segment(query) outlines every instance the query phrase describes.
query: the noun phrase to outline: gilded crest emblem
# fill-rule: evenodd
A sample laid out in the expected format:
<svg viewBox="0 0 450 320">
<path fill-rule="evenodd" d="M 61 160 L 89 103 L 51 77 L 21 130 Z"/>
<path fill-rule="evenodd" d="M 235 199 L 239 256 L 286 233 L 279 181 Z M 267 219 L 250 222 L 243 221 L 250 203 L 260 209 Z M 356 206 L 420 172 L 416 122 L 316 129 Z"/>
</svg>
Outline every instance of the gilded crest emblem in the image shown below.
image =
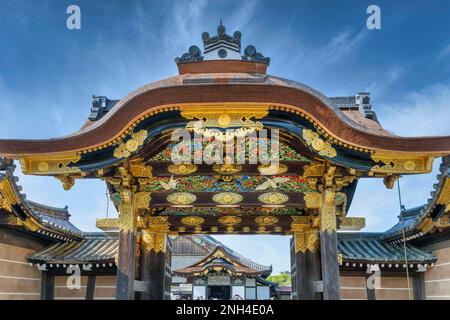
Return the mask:
<svg viewBox="0 0 450 320">
<path fill-rule="evenodd" d="M 243 199 L 242 195 L 241 195 L 237 193 L 227 192 L 224 192 L 216 194 L 212 197 L 213 201 L 214 201 L 220 204 L 220 206 L 233 206 L 242 201 Z"/>
<path fill-rule="evenodd" d="M 176 206 L 186 206 L 196 201 L 197 197 L 193 194 L 184 192 L 180 192 L 171 194 L 167 197 L 167 201 L 171 203 Z"/>
<path fill-rule="evenodd" d="M 271 216 L 260 216 L 255 218 L 255 222 L 259 225 L 264 226 L 272 225 L 278 223 L 279 219 L 277 217 Z"/>
<path fill-rule="evenodd" d="M 272 163 L 268 163 L 270 164 L 266 164 L 258 166 L 258 171 L 259 171 L 261 175 L 279 175 L 284 173 L 288 170 L 288 166 L 284 164 L 278 163 L 276 164 Z"/>
<path fill-rule="evenodd" d="M 193 173 L 197 171 L 197 166 L 194 164 L 170 164 L 167 169 L 170 173 L 178 175 L 184 175 Z"/>
<path fill-rule="evenodd" d="M 223 216 L 218 219 L 219 223 L 220 223 L 227 226 L 232 226 L 240 223 L 242 220 L 240 217 L 236 216 Z"/>
<path fill-rule="evenodd" d="M 288 201 L 289 199 L 287 195 L 281 193 L 275 192 L 268 192 L 270 193 L 265 193 L 259 196 L 258 199 L 259 201 L 268 205 L 280 205 Z"/>
<path fill-rule="evenodd" d="M 189 216 L 181 219 L 181 223 L 185 225 L 192 226 L 198 226 L 204 223 L 204 218 L 196 216 Z"/>
</svg>

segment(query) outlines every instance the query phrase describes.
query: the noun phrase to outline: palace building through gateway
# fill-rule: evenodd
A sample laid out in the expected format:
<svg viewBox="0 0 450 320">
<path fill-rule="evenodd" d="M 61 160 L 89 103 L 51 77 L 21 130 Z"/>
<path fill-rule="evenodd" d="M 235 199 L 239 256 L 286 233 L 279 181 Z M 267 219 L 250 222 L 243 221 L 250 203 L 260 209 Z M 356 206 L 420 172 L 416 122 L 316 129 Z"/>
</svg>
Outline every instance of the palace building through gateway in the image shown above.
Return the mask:
<svg viewBox="0 0 450 320">
<path fill-rule="evenodd" d="M 68 267 L 79 268 L 86 298 L 146 299 L 195 298 L 229 299 L 238 296 L 245 299 L 267 299 L 274 295 L 282 297 L 278 287 L 266 279 L 272 270 L 240 255 L 216 241 L 213 236 L 219 234 L 265 234 L 291 236 L 292 298 L 297 299 L 450 299 L 450 169 L 450 137 L 403 138 L 384 130 L 371 107 L 369 93 L 360 93 L 345 97 L 328 97 L 303 84 L 266 74 L 270 60 L 251 45 L 241 49 L 241 32 L 229 36 L 221 23 L 216 35 L 202 34 L 204 50 L 192 45 L 186 53 L 176 59 L 179 75 L 143 86 L 120 100 L 95 95 L 88 120 L 79 131 L 65 137 L 46 140 L 0 140 L 0 298 L 12 299 L 20 297 L 50 299 L 71 294 L 63 291 Z M 99 179 L 105 181 L 120 218 L 97 219 L 97 227 L 105 232 L 83 233 L 70 223 L 68 210 L 55 208 L 28 200 L 22 193 L 14 172 L 14 160 L 18 161 L 24 174 L 57 177 L 68 192 L 78 179 Z M 434 160 L 442 162 L 438 179 L 423 206 L 400 212 L 399 223 L 386 232 L 374 233 L 359 232 L 365 225 L 364 217 L 347 217 L 359 179 L 379 179 L 390 189 L 401 175 L 430 173 Z M 237 163 L 226 159 L 223 163 L 173 163 L 172 133 L 183 128 L 191 135 L 199 134 L 222 145 L 240 138 L 250 143 L 250 135 L 264 131 L 280 133 L 276 150 L 268 137 L 257 140 L 279 153 L 279 165 L 249 162 Z M 246 161 L 254 155 L 250 148 L 239 155 Z M 235 129 L 235 135 L 225 134 L 229 129 Z M 200 122 L 203 129 L 197 130 L 195 124 Z"/>
</svg>

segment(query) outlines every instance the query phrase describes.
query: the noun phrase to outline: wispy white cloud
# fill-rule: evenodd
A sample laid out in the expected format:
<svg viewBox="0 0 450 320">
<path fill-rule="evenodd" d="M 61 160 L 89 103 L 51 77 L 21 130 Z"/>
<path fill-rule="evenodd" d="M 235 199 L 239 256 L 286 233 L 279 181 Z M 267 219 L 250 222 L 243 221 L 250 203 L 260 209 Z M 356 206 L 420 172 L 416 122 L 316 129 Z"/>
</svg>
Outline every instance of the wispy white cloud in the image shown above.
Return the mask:
<svg viewBox="0 0 450 320">
<path fill-rule="evenodd" d="M 162 29 L 161 31 L 165 37 L 163 40 L 166 47 L 179 49 L 181 47 L 185 49 L 186 43 L 196 43 L 203 27 L 200 23 L 208 3 L 206 0 L 189 0 L 187 1 L 176 1 L 171 7 Z M 195 36 L 195 42 L 191 42 L 194 40 Z"/>
<path fill-rule="evenodd" d="M 450 135 L 450 129 L 448 123 L 450 123 L 450 86 L 442 84 L 436 84 L 419 91 L 414 91 L 408 92 L 399 97 L 398 100 L 382 104 L 378 108 L 383 111 L 377 114 L 384 127 L 392 131 L 397 135 L 410 136 Z"/>
<path fill-rule="evenodd" d="M 385 72 L 381 76 L 381 78 L 377 78 L 377 80 L 372 82 L 368 87 L 367 91 L 371 93 L 372 98 L 376 99 L 379 97 L 383 97 L 383 94 L 391 89 L 391 86 L 401 79 L 405 75 L 406 71 L 406 66 L 395 65 L 387 68 Z"/>
<path fill-rule="evenodd" d="M 450 135 L 450 97 L 450 87 L 445 85 L 437 84 L 419 91 L 408 92 L 400 96 L 397 101 L 380 105 L 377 109 L 381 111 L 378 115 L 384 127 L 401 136 L 417 136 Z M 383 231 L 395 224 L 399 213 L 398 189 L 387 190 L 384 186 L 381 179 L 370 179 L 360 180 L 349 214 L 353 216 L 366 216 L 367 231 Z M 436 159 L 432 173 L 424 175 L 404 176 L 400 179 L 402 202 L 408 209 L 425 204 L 436 181 L 440 159 Z"/>
<path fill-rule="evenodd" d="M 437 57 L 437 61 L 439 61 L 450 56 L 450 44 L 448 44 L 448 45 L 444 47 L 438 55 Z"/>
</svg>

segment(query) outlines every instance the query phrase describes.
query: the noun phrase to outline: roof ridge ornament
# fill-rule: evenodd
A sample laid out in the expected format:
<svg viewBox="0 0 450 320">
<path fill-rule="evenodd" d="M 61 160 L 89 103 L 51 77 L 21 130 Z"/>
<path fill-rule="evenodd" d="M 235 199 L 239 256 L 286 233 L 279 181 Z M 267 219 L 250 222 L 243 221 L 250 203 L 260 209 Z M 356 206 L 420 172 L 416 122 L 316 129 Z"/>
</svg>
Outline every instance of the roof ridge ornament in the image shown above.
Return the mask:
<svg viewBox="0 0 450 320">
<path fill-rule="evenodd" d="M 203 55 L 199 48 L 194 45 L 189 48 L 188 52 L 183 54 L 182 56 L 175 59 L 176 64 L 180 63 L 193 62 L 207 60 L 236 60 L 256 62 L 263 63 L 269 66 L 270 58 L 266 57 L 261 53 L 256 50 L 255 46 L 251 45 L 247 46 L 244 51 L 244 55 L 241 55 L 241 41 L 242 35 L 240 31 L 236 31 L 231 35 L 226 34 L 226 28 L 222 23 L 221 19 L 217 29 L 217 35 L 212 36 L 207 32 L 202 32 L 202 39 L 204 48 Z"/>
</svg>

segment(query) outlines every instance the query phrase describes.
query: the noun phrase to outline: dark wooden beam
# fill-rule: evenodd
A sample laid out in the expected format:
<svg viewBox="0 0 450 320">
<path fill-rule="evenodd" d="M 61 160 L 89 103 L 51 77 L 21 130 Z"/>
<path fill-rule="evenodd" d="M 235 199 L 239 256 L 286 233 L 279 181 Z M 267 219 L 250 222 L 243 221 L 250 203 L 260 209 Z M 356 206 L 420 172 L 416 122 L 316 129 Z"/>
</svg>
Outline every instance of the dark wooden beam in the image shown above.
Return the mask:
<svg viewBox="0 0 450 320">
<path fill-rule="evenodd" d="M 89 275 L 88 278 L 87 286 L 86 291 L 86 300 L 93 300 L 95 295 L 95 291 L 96 275 Z"/>
<path fill-rule="evenodd" d="M 425 276 L 425 272 L 416 272 L 412 274 L 413 295 L 414 300 L 426 300 Z"/>
<path fill-rule="evenodd" d="M 295 283 L 297 295 L 297 300 L 310 300 L 311 292 L 311 288 L 307 284 L 308 279 L 307 278 L 306 254 L 300 251 L 295 253 L 294 258 L 295 256 L 296 283 Z"/>
<path fill-rule="evenodd" d="M 314 292 L 314 283 L 320 281 L 321 281 L 321 263 L 320 252 L 318 249 L 314 251 L 307 250 L 305 256 L 305 260 L 307 268 L 307 284 L 311 289 L 311 293 L 310 300 L 322 300 L 323 296 L 322 292 Z"/>
<path fill-rule="evenodd" d="M 239 176 L 243 175 L 252 176 L 258 176 L 261 174 L 258 170 L 258 165 L 252 164 L 247 163 L 241 165 L 241 170 L 233 174 L 220 173 L 213 170 L 213 165 L 203 164 L 197 164 L 197 170 L 194 174 L 176 175 L 179 177 L 194 175 L 204 176 L 213 175 L 235 175 Z M 283 173 L 282 176 L 294 176 L 303 175 L 304 171 L 304 166 L 309 164 L 309 162 L 301 161 L 280 161 L 280 163 L 288 165 L 288 171 Z M 173 164 L 171 161 L 163 161 L 153 162 L 154 161 L 147 163 L 153 167 L 153 175 L 157 177 L 169 177 L 174 174 L 168 171 L 168 167 Z"/>
<path fill-rule="evenodd" d="M 136 234 L 131 231 L 126 232 L 122 230 L 119 235 L 119 253 L 117 270 L 116 291 L 116 300 L 134 300 L 134 288 L 135 258 Z"/>
<path fill-rule="evenodd" d="M 146 290 L 140 294 L 141 300 L 164 300 L 165 296 L 165 253 L 161 251 L 156 253 L 154 250 L 149 250 L 141 249 L 140 270 L 140 278 L 147 286 Z"/>
<path fill-rule="evenodd" d="M 266 204 L 259 201 L 258 197 L 265 193 L 272 192 L 267 190 L 262 192 L 237 192 L 243 197 L 242 201 L 237 204 L 241 207 L 247 207 L 262 206 Z M 196 207 L 215 207 L 220 204 L 213 201 L 213 196 L 221 192 L 192 192 L 196 197 L 196 201 L 192 204 Z M 287 201 L 283 203 L 283 207 L 291 207 L 305 210 L 306 206 L 304 198 L 305 194 L 302 192 L 280 192 L 289 197 Z M 165 207 L 170 207 L 172 205 L 166 198 L 177 191 L 154 191 L 151 196 L 150 207 L 154 208 Z"/>
<path fill-rule="evenodd" d="M 321 262 L 322 271 L 323 289 L 323 296 L 324 300 L 340 300 L 340 281 L 338 257 L 337 244 L 337 235 L 336 231 L 325 231 L 320 233 Z"/>
<path fill-rule="evenodd" d="M 41 300 L 53 300 L 54 298 L 54 275 L 50 273 L 47 271 L 42 271 L 41 276 Z"/>
</svg>

